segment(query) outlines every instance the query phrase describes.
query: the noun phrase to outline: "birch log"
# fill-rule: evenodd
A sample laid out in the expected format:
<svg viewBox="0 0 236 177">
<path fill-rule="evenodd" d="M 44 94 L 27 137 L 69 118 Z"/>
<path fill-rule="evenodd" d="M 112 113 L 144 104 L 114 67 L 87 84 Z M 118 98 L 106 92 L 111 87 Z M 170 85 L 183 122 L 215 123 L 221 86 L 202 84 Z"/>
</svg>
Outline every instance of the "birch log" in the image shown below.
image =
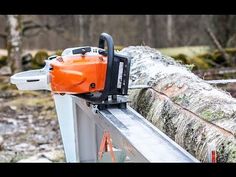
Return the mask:
<svg viewBox="0 0 236 177">
<path fill-rule="evenodd" d="M 152 88 L 139 90 L 130 90 L 129 97 L 131 106 L 140 113 L 148 120 L 165 133 L 177 143 L 202 162 L 209 162 L 208 157 L 208 151 L 211 145 L 215 145 L 217 152 L 217 162 L 236 162 L 236 143 L 235 139 L 236 121 L 236 99 L 232 98 L 229 94 L 209 84 L 194 74 L 186 67 L 175 61 L 171 57 L 163 56 L 158 50 L 142 46 L 124 48 L 121 53 L 131 57 L 130 85 L 134 85 L 147 84 L 152 86 Z"/>
</svg>

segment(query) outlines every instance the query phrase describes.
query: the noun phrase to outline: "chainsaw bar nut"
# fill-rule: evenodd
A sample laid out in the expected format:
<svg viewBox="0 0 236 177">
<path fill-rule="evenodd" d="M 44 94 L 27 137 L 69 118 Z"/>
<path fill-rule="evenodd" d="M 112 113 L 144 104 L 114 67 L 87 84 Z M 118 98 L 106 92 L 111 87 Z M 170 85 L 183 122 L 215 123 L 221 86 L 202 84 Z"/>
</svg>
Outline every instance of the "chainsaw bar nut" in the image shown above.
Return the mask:
<svg viewBox="0 0 236 177">
<path fill-rule="evenodd" d="M 60 62 L 64 62 L 62 57 L 61 56 L 57 56 L 59 57 L 56 57 L 56 60 Z"/>
<path fill-rule="evenodd" d="M 91 88 L 95 88 L 95 83 L 91 83 L 90 86 Z"/>
</svg>

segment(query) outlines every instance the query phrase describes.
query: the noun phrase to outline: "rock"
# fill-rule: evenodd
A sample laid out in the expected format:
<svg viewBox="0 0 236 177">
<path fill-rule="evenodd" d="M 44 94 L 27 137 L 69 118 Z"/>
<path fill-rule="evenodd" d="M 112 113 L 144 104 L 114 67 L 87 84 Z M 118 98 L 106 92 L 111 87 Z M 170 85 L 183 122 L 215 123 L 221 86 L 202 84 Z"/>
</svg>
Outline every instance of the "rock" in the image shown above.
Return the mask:
<svg viewBox="0 0 236 177">
<path fill-rule="evenodd" d="M 2 111 L 4 112 L 2 113 L 9 114 L 15 114 L 16 112 L 17 111 L 13 109 L 14 107 L 14 105 L 12 109 L 12 106 L 3 106 L 1 110 Z"/>
<path fill-rule="evenodd" d="M 64 151 L 62 150 L 52 150 L 54 151 L 39 153 L 26 159 L 22 159 L 17 162 L 21 162 L 19 163 L 28 162 L 34 162 L 39 163 L 37 162 L 41 163 L 40 162 L 44 163 L 59 162 L 65 162 L 65 160 Z"/>
<path fill-rule="evenodd" d="M 40 158 L 34 161 L 30 161 L 32 162 L 41 163 L 53 163 L 51 161 L 46 158 Z"/>
<path fill-rule="evenodd" d="M 2 136 L 0 134 L 0 151 L 3 150 L 3 146 L 4 140 Z"/>
<path fill-rule="evenodd" d="M 19 95 L 19 93 L 10 91 L 0 91 L 0 98 L 8 99 L 11 98 L 15 97 Z"/>
<path fill-rule="evenodd" d="M 29 124 L 32 124 L 33 122 L 33 117 L 34 116 L 30 115 L 29 114 L 28 119 Z"/>
<path fill-rule="evenodd" d="M 10 106 L 10 110 L 11 109 L 15 111 L 17 110 L 17 107 L 15 106 Z"/>
<path fill-rule="evenodd" d="M 46 151 L 51 150 L 51 148 L 49 144 L 43 144 L 39 146 L 39 150 L 42 151 Z"/>
<path fill-rule="evenodd" d="M 27 119 L 29 117 L 26 115 L 20 115 L 16 118 L 21 119 Z"/>
<path fill-rule="evenodd" d="M 15 146 L 14 147 L 14 151 L 18 152 L 25 151 L 32 151 L 36 149 L 36 147 L 30 144 L 24 143 L 20 143 L 22 144 L 19 144 Z"/>
<path fill-rule="evenodd" d="M 29 114 L 31 115 L 27 115 L 28 119 L 32 119 L 33 117 L 33 115 Z"/>
<path fill-rule="evenodd" d="M 44 116 L 38 116 L 39 121 L 40 119 L 44 119 Z"/>
<path fill-rule="evenodd" d="M 41 144 L 46 144 L 48 142 L 47 137 L 45 137 L 39 134 L 34 135 L 34 138 L 33 138 L 36 143 L 40 145 Z"/>
<path fill-rule="evenodd" d="M 29 53 L 27 53 L 23 55 L 22 58 L 22 62 L 23 70 L 27 70 L 31 69 L 31 62 L 33 58 L 33 56 Z"/>
<path fill-rule="evenodd" d="M 15 126 L 12 124 L 7 123 L 5 122 L 7 121 L 3 120 L 0 119 L 1 120 L 0 125 L 0 134 L 9 135 L 10 135 L 14 134 L 17 130 L 16 131 L 17 126 Z"/>
<path fill-rule="evenodd" d="M 32 156 L 26 159 L 22 159 L 17 162 L 19 163 L 51 163 L 53 162 L 48 159 L 43 157 L 39 154 L 38 155 Z"/>
<path fill-rule="evenodd" d="M 57 126 L 58 125 L 58 121 L 57 120 L 53 120 L 49 123 L 53 126 Z"/>
<path fill-rule="evenodd" d="M 19 125 L 18 124 L 18 123 L 15 119 L 7 118 L 6 117 L 5 121 L 7 124 L 11 124 L 15 126 Z M 3 118 L 3 120 L 4 120 L 4 119 Z"/>
<path fill-rule="evenodd" d="M 52 151 L 43 153 L 42 156 L 45 157 L 50 160 L 54 162 L 65 162 L 65 155 L 63 150 L 54 150 Z"/>
<path fill-rule="evenodd" d="M 11 151 L 1 151 L 0 154 L 0 162 L 11 162 L 12 160 L 13 158 L 14 160 L 15 154 L 16 156 L 15 152 Z"/>
<path fill-rule="evenodd" d="M 0 75 L 11 75 L 12 71 L 11 73 L 11 68 L 8 66 L 4 66 L 0 68 Z"/>
<path fill-rule="evenodd" d="M 49 132 L 48 132 L 47 136 L 50 141 L 51 139 L 51 141 L 55 139 L 56 135 L 56 132 L 51 131 Z"/>
<path fill-rule="evenodd" d="M 28 133 L 27 132 L 26 128 L 22 126 L 23 127 L 19 127 L 21 128 L 17 131 L 22 134 Z"/>
</svg>

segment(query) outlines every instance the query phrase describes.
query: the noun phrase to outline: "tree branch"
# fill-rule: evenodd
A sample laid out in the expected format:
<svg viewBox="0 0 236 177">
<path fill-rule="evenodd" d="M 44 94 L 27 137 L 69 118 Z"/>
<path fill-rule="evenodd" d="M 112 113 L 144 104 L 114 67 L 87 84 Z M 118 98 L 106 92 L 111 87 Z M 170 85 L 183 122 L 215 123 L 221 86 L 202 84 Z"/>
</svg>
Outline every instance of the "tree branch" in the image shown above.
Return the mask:
<svg viewBox="0 0 236 177">
<path fill-rule="evenodd" d="M 218 40 L 217 39 L 216 37 L 212 31 L 209 27 L 206 27 L 205 29 L 207 33 L 210 37 L 212 40 L 212 41 L 216 47 L 222 54 L 225 59 L 228 63 L 231 63 L 230 57 L 229 56 L 225 51 Z"/>
</svg>

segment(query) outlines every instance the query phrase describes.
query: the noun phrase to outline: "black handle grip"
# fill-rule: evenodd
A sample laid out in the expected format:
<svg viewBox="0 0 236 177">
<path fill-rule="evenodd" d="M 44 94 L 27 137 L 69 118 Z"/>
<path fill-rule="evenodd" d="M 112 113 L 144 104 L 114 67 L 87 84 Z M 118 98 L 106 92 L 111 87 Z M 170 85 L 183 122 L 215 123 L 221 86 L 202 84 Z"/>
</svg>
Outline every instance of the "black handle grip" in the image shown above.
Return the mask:
<svg viewBox="0 0 236 177">
<path fill-rule="evenodd" d="M 99 42 L 99 48 L 100 48 L 104 49 L 105 47 L 105 42 L 107 43 L 108 53 L 107 51 L 108 58 L 108 62 L 113 62 L 114 54 L 114 43 L 112 38 L 109 34 L 105 33 L 103 33 L 100 35 Z"/>
<path fill-rule="evenodd" d="M 103 33 L 100 35 L 99 42 L 99 48 L 105 49 L 105 41 L 107 45 L 107 64 L 106 79 L 104 89 L 102 93 L 97 100 L 104 100 L 108 95 L 110 88 L 112 72 L 112 69 L 114 57 L 114 43 L 112 38 L 109 34 L 105 33 Z"/>
<path fill-rule="evenodd" d="M 82 54 L 83 55 L 88 52 L 91 52 L 91 47 L 80 47 L 82 48 L 75 49 L 71 52 L 74 54 Z"/>
<path fill-rule="evenodd" d="M 112 38 L 109 34 L 105 33 L 103 33 L 100 35 L 99 42 L 99 48 L 105 49 L 105 42 L 106 42 L 108 50 L 104 53 L 107 53 L 107 66 L 106 77 L 104 89 L 102 92 L 103 93 L 98 94 L 94 95 L 96 94 L 81 95 L 82 98 L 86 98 L 88 100 L 96 102 L 104 101 L 107 97 L 108 96 L 111 85 L 112 70 L 113 66 L 114 54 L 114 43 Z"/>
</svg>

